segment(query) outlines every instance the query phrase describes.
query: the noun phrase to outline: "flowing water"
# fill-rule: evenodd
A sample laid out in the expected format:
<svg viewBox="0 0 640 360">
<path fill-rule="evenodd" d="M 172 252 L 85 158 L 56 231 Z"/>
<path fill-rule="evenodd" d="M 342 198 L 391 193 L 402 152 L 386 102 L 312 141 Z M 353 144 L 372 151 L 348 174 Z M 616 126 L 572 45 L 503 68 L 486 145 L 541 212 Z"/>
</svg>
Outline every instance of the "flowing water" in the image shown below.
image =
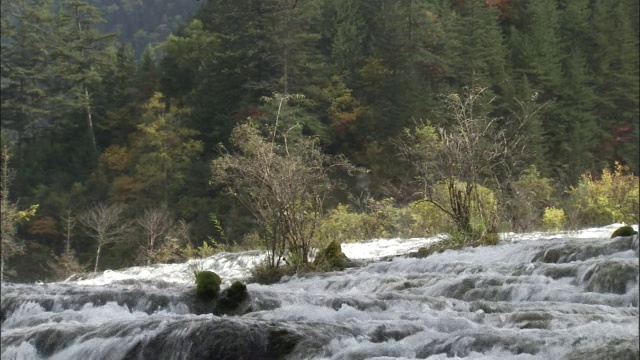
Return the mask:
<svg viewBox="0 0 640 360">
<path fill-rule="evenodd" d="M 2 284 L 2 359 L 441 359 L 638 359 L 638 236 L 608 239 L 616 224 L 608 227 L 565 233 L 502 234 L 502 241 L 498 246 L 450 251 L 420 259 L 400 256 L 439 239 L 383 239 L 343 245 L 343 252 L 363 265 L 345 271 L 286 278 L 274 285 L 248 284 L 250 301 L 243 316 L 217 316 L 206 313 L 193 302 L 193 287 L 188 263 L 131 268 L 118 271 L 108 271 L 86 279 L 76 277 L 60 283 Z M 245 278 L 250 267 L 259 262 L 263 255 L 255 251 L 235 254 L 219 254 L 203 261 L 204 268 L 217 272 L 224 279 L 223 288 L 233 280 Z"/>
</svg>

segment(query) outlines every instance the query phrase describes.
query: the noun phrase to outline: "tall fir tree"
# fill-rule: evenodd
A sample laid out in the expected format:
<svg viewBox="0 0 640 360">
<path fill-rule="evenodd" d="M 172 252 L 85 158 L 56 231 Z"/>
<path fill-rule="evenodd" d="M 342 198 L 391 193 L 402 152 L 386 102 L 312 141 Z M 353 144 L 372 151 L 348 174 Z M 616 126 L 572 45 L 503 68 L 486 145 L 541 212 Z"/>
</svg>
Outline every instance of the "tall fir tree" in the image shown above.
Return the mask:
<svg viewBox="0 0 640 360">
<path fill-rule="evenodd" d="M 56 20 L 55 35 L 55 48 L 53 52 L 55 63 L 55 82 L 57 90 L 55 98 L 55 105 L 62 114 L 72 117 L 82 111 L 92 150 L 97 156 L 98 150 L 95 134 L 90 87 L 101 81 L 99 68 L 104 66 L 111 57 L 107 56 L 107 50 L 115 38 L 115 34 L 102 34 L 94 26 L 103 22 L 102 16 L 94 6 L 84 1 L 68 0 L 61 4 Z"/>
<path fill-rule="evenodd" d="M 589 54 L 589 62 L 591 70 L 594 74 L 596 102 L 595 103 L 600 125 L 600 159 L 611 165 L 614 160 L 619 160 L 630 166 L 634 172 L 638 174 L 638 142 L 638 120 L 640 116 L 639 83 L 640 75 L 639 71 L 638 24 L 638 2 L 631 0 L 620 1 L 604 0 L 595 0 L 592 5 L 592 13 L 590 21 L 590 37 L 592 50 Z"/>
<path fill-rule="evenodd" d="M 48 97 L 51 95 L 46 85 L 51 75 L 49 57 L 51 53 L 53 18 L 51 11 L 53 5 L 50 0 L 9 0 L 2 3 L 2 47 L 0 64 L 2 81 L 1 85 L 2 125 L 4 130 L 10 129 L 16 132 L 19 145 L 28 140 L 34 140 L 40 130 L 48 124 Z M 20 157 L 20 151 L 16 154 Z"/>
</svg>

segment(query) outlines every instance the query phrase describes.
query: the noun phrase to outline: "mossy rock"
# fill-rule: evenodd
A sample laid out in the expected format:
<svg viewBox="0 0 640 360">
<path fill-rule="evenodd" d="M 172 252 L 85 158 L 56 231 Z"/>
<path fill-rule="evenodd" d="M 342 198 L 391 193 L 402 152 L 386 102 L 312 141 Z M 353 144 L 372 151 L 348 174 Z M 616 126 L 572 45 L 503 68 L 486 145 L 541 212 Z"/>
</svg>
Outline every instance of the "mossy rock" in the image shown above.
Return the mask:
<svg viewBox="0 0 640 360">
<path fill-rule="evenodd" d="M 622 226 L 614 231 L 611 236 L 611 238 L 614 238 L 620 236 L 631 236 L 639 233 L 631 226 Z"/>
<path fill-rule="evenodd" d="M 204 300 L 212 300 L 217 296 L 220 289 L 221 279 L 217 274 L 211 271 L 201 271 L 196 274 L 196 295 L 200 298 Z"/>
<path fill-rule="evenodd" d="M 229 288 L 225 289 L 221 294 L 217 304 L 218 312 L 225 314 L 235 314 L 235 310 L 238 310 L 241 306 L 249 297 L 246 285 L 239 281 L 234 281 Z"/>
<path fill-rule="evenodd" d="M 433 254 L 443 252 L 447 250 L 456 250 L 464 248 L 464 243 L 453 238 L 444 240 L 436 242 L 428 245 L 424 247 L 419 248 L 417 252 L 410 254 L 411 257 L 424 258 Z"/>
<path fill-rule="evenodd" d="M 496 245 L 499 243 L 500 239 L 499 235 L 496 233 L 485 233 L 481 238 L 478 245 L 490 246 L 491 245 Z"/>
<path fill-rule="evenodd" d="M 426 247 L 422 247 L 418 249 L 417 253 L 415 253 L 415 257 L 420 258 L 424 258 L 434 253 L 437 249 L 433 246 L 428 246 Z"/>
<path fill-rule="evenodd" d="M 321 266 L 325 264 L 331 269 L 342 269 L 346 268 L 348 261 L 347 256 L 342 252 L 340 243 L 334 239 L 326 248 L 319 252 L 314 261 L 314 265 Z"/>
</svg>

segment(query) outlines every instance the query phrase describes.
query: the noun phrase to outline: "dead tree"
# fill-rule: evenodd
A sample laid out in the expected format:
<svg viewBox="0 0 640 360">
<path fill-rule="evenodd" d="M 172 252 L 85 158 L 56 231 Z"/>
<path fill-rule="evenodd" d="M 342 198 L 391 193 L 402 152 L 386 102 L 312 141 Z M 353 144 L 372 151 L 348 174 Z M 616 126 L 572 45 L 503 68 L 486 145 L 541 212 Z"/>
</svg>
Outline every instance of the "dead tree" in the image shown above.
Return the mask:
<svg viewBox="0 0 640 360">
<path fill-rule="evenodd" d="M 102 202 L 89 209 L 79 217 L 79 220 L 84 227 L 87 234 L 96 240 L 97 244 L 96 256 L 94 272 L 97 272 L 101 251 L 104 246 L 108 244 L 124 240 L 124 236 L 130 230 L 130 222 L 124 221 L 121 217 L 124 210 L 124 206 L 120 204 L 107 205 Z"/>
</svg>

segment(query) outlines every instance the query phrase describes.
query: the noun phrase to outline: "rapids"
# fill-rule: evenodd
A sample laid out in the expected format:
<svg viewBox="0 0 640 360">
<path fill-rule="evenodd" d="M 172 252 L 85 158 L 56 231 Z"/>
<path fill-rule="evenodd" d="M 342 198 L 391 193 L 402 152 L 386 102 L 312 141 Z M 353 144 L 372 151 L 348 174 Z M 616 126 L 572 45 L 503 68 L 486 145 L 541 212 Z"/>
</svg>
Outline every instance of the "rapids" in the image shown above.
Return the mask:
<svg viewBox="0 0 640 360">
<path fill-rule="evenodd" d="M 179 264 L 160 264 L 99 273 L 95 276 L 75 277 L 58 283 L 2 284 L 1 327 L 2 359 L 455 359 L 638 359 L 639 344 L 638 273 L 638 235 L 608 239 L 615 226 L 559 233 L 502 234 L 498 246 L 449 251 L 420 259 L 401 256 L 439 239 L 380 239 L 343 245 L 343 252 L 363 266 L 338 272 L 288 277 L 273 285 L 249 284 L 250 308 L 243 316 L 214 316 L 194 307 L 189 269 L 195 261 Z M 249 268 L 261 261 L 264 254 L 254 251 L 231 254 L 218 254 L 203 261 L 202 266 L 221 275 L 224 288 L 234 280 L 247 278 Z"/>
</svg>

